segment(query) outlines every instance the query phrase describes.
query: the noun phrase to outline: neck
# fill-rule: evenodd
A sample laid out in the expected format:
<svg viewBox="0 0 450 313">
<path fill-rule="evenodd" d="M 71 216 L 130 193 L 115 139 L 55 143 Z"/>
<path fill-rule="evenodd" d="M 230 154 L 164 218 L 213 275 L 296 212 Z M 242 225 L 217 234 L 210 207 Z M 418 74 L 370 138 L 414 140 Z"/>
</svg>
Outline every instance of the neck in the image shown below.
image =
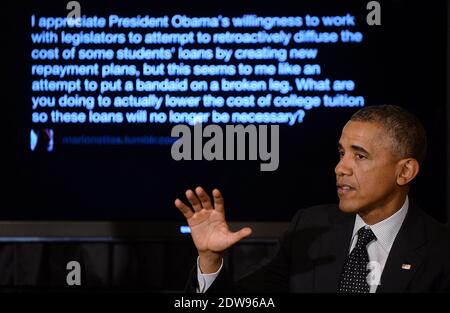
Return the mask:
<svg viewBox="0 0 450 313">
<path fill-rule="evenodd" d="M 384 203 L 378 205 L 369 209 L 361 210 L 358 214 L 363 220 L 367 225 L 373 225 L 378 223 L 388 218 L 400 210 L 404 203 L 406 199 L 407 193 L 401 193 L 396 195 L 395 195 L 389 199 Z"/>
</svg>

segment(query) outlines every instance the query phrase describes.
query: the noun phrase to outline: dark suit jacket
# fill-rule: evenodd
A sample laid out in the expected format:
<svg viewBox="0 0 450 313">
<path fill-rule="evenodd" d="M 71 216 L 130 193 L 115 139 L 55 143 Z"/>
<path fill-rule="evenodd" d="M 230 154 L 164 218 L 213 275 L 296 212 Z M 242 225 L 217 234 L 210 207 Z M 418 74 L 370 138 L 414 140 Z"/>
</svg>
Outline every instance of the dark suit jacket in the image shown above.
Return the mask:
<svg viewBox="0 0 450 313">
<path fill-rule="evenodd" d="M 337 292 L 338 282 L 347 253 L 348 254 L 356 215 L 342 213 L 336 205 L 323 205 L 301 210 L 295 215 L 288 230 L 280 240 L 277 252 L 271 261 L 254 272 L 235 282 L 230 279 L 229 273 L 225 267 L 207 292 Z M 394 242 L 385 265 L 377 292 L 450 292 L 450 232 L 447 227 L 435 221 L 410 202 L 408 213 Z M 195 292 L 197 285 L 197 270 L 195 265 L 188 281 L 187 292 Z M 411 264 L 410 270 L 402 269 L 402 264 Z"/>
</svg>

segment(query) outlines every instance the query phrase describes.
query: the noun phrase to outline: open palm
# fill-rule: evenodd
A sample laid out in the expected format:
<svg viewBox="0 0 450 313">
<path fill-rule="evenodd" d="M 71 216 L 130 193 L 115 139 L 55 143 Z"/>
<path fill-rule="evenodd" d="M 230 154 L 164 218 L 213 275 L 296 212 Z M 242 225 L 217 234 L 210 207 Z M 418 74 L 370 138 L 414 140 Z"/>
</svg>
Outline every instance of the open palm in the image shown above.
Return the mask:
<svg viewBox="0 0 450 313">
<path fill-rule="evenodd" d="M 246 227 L 236 232 L 230 231 L 229 227 L 225 220 L 224 201 L 220 191 L 216 189 L 213 192 L 214 206 L 208 194 L 200 187 L 196 187 L 195 193 L 191 190 L 186 191 L 186 196 L 192 207 L 188 206 L 180 200 L 176 198 L 175 205 L 181 211 L 186 218 L 191 231 L 192 238 L 196 247 L 199 252 L 213 252 L 218 253 L 222 252 L 244 238 L 251 234 L 251 229 Z"/>
</svg>

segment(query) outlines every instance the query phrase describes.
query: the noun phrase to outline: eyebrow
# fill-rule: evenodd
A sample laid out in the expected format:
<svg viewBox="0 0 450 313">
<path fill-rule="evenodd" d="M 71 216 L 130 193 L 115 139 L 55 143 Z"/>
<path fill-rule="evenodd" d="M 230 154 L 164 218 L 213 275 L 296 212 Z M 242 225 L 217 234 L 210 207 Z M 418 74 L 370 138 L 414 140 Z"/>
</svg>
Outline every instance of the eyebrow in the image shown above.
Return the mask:
<svg viewBox="0 0 450 313">
<path fill-rule="evenodd" d="M 353 151 L 361 152 L 366 154 L 370 154 L 369 152 L 362 147 L 357 145 L 352 145 L 350 146 Z M 338 144 L 338 149 L 342 149 L 344 150 L 343 146 L 339 143 Z"/>
</svg>

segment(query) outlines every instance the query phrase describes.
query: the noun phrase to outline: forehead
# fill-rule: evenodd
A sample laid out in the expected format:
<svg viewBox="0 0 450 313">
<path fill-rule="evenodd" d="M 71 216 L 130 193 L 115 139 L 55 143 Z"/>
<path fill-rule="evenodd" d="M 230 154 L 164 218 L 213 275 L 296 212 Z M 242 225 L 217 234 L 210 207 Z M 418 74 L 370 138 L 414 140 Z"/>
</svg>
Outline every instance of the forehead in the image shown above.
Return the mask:
<svg viewBox="0 0 450 313">
<path fill-rule="evenodd" d="M 382 126 L 376 123 L 372 122 L 350 121 L 343 128 L 340 140 L 340 144 L 344 146 L 347 145 L 356 145 L 368 148 L 382 144 L 388 144 L 390 141 Z"/>
</svg>

